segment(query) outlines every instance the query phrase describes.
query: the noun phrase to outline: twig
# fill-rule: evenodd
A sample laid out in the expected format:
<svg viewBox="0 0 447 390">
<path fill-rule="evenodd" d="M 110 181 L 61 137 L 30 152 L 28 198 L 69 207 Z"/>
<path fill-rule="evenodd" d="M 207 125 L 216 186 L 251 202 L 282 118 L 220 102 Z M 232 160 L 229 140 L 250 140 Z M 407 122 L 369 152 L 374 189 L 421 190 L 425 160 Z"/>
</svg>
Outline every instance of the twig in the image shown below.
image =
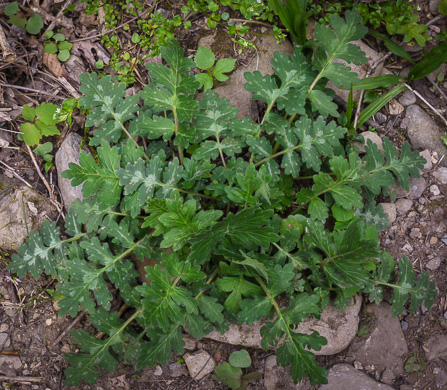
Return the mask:
<svg viewBox="0 0 447 390">
<path fill-rule="evenodd" d="M 81 321 L 87 313 L 86 312 L 82 312 L 82 313 L 78 315 L 64 331 L 51 343 L 49 348 L 51 349 L 55 347 L 65 336 L 75 325 Z"/>
<path fill-rule="evenodd" d="M 429 22 L 426 23 L 427 26 L 431 26 L 430 25 L 435 23 L 439 20 L 440 20 L 445 16 L 443 15 L 439 15 L 437 16 L 429 21 Z"/>
<path fill-rule="evenodd" d="M 447 96 L 442 89 L 443 88 L 441 88 L 428 76 L 426 76 L 426 77 L 430 83 L 434 86 L 443 97 L 446 101 L 447 103 Z"/>
<path fill-rule="evenodd" d="M 273 28 L 273 26 L 267 23 L 255 20 L 250 20 L 242 19 L 232 18 L 228 20 L 231 22 L 238 22 L 256 24 L 261 25 L 267 27 L 271 29 Z"/>
<path fill-rule="evenodd" d="M 18 86 L 6 83 L 0 83 L 0 87 L 10 88 L 27 91 L 36 93 L 42 95 L 50 96 L 54 98 L 55 99 L 61 100 L 65 100 L 66 99 L 46 92 L 36 89 L 20 86 Z"/>
<path fill-rule="evenodd" d="M 7 168 L 3 168 L 7 171 L 13 175 L 24 183 L 30 188 L 32 188 L 31 184 L 30 184 L 24 179 L 15 172 L 13 168 L 12 168 L 2 161 L 0 159 L 0 164 L 4 165 Z"/>
<path fill-rule="evenodd" d="M 3 54 L 2 52 L 3 59 L 7 61 L 7 62 L 11 62 L 15 60 L 16 59 L 16 55 L 12 49 L 7 41 L 5 34 L 1 25 L 0 26 L 0 44 Z"/>
<path fill-rule="evenodd" d="M 53 20 L 48 27 L 45 32 L 49 30 L 53 30 L 55 26 L 56 22 L 57 19 L 58 21 L 63 14 L 63 11 L 75 0 L 67 0 L 56 16 Z M 46 34 L 42 34 L 42 38 L 44 38 Z"/>
<path fill-rule="evenodd" d="M 16 131 L 3 128 L 0 128 L 1 131 L 11 132 L 12 133 L 23 134 L 23 132 Z"/>
<path fill-rule="evenodd" d="M 59 213 L 61 213 L 64 219 L 65 219 L 65 217 L 63 213 L 61 205 L 55 200 L 54 194 L 50 186 L 45 178 L 42 174 L 39 167 L 37 162 L 31 149 L 30 146 L 25 143 L 25 145 L 32 160 L 38 174 L 48 191 L 50 196 L 50 202 L 55 206 Z"/>
<path fill-rule="evenodd" d="M 79 42 L 98 38 L 113 32 L 127 25 L 140 18 L 154 9 L 154 5 L 152 7 L 147 9 L 141 13 L 141 14 L 118 26 L 103 33 L 98 34 L 91 36 L 89 36 L 71 41 L 71 43 Z"/>
<path fill-rule="evenodd" d="M 44 379 L 45 378 L 41 377 L 21 376 L 0 376 L 0 381 L 17 382 L 25 382 L 38 383 L 43 381 Z"/>
<path fill-rule="evenodd" d="M 434 107 L 418 92 L 409 86 L 408 84 L 404 83 L 404 85 L 418 97 L 432 110 L 435 114 L 441 118 L 443 122 L 447 125 L 447 121 L 439 111 Z"/>
</svg>

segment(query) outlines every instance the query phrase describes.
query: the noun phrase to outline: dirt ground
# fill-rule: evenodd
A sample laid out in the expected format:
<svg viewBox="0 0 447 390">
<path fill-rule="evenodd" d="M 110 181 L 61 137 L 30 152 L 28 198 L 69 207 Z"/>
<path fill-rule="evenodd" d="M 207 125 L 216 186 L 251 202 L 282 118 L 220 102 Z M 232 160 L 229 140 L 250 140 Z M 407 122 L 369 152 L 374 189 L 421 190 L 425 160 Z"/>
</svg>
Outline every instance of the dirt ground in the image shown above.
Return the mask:
<svg viewBox="0 0 447 390">
<path fill-rule="evenodd" d="M 0 337 L 0 368 L 3 374 L 11 379 L 0 382 L 2 388 L 23 389 L 71 389 L 63 385 L 64 371 L 68 366 L 62 354 L 78 351 L 69 334 L 69 329 L 83 329 L 92 334 L 96 331 L 89 323 L 87 314 L 74 319 L 68 316 L 59 319 L 57 303 L 42 290 L 55 288 L 55 280 L 42 276 L 37 281 L 30 277 L 15 281 L 6 269 L 11 253 L 0 250 L 0 334 L 8 334 L 6 338 Z M 426 351 L 425 343 L 432 334 L 445 334 L 447 330 L 447 248 L 447 207 L 447 186 L 436 182 L 429 172 L 424 172 L 428 185 L 423 195 L 414 201 L 410 212 L 398 216 L 394 224 L 381 234 L 382 247 L 397 259 L 404 254 L 408 256 L 417 272 L 425 271 L 430 260 L 441 258 L 440 265 L 429 273 L 440 292 L 431 310 L 422 309 L 413 315 L 408 314 L 400 317 L 409 351 L 408 358 L 415 355 L 423 358 Z M 58 89 L 60 98 L 77 97 L 78 74 L 94 70 L 93 64 L 108 52 L 100 46 L 99 40 L 81 41 L 76 49 L 81 62 L 69 65 L 61 65 L 61 70 L 43 54 L 42 43 L 16 29 L 11 29 L 4 16 L 0 16 L 0 24 L 17 43 L 15 47 L 17 59 L 12 62 L 0 61 L 0 82 L 11 87 L 1 86 L 0 111 L 14 101 L 13 110 L 17 110 L 25 104 L 50 101 L 48 95 Z M 164 366 L 138 371 L 123 365 L 115 372 L 103 372 L 97 385 L 80 385 L 78 389 L 164 389 L 225 389 L 225 386 L 208 377 L 198 383 L 192 379 L 180 357 L 172 355 L 171 361 Z M 26 149 L 12 133 L 5 133 L 12 149 L 1 149 L 0 160 L 6 162 L 38 191 L 48 197 L 48 190 L 40 179 Z M 47 23 L 54 22 L 71 41 L 81 38 L 91 30 L 104 31 L 99 18 L 86 16 L 81 12 L 74 12 L 67 25 L 58 25 L 57 12 L 50 1 L 32 1 L 46 11 Z M 410 385 L 414 390 L 437 389 L 433 362 L 426 362 L 418 371 L 406 374 L 392 385 L 397 389 L 402 385 Z M 399 147 L 407 137 L 401 125 L 405 113 L 392 115 L 387 106 L 380 113 L 387 118 L 376 130 L 379 135 L 386 135 Z M 212 33 L 202 16 L 192 20 L 192 27 L 186 31 L 179 31 L 179 40 L 189 56 L 195 52 L 199 37 Z M 412 85 L 433 106 L 445 114 L 446 101 L 426 79 Z M 205 350 L 217 360 L 226 361 L 231 352 L 240 348 L 204 339 L 196 348 Z M 216 56 L 238 59 L 238 66 L 243 66 L 254 56 L 249 51 L 238 54 L 236 46 L 229 45 Z M 266 358 L 272 353 L 254 349 L 248 349 L 253 362 L 251 370 L 263 372 Z M 67 132 L 83 132 L 84 118 L 76 116 L 71 126 L 65 126 L 60 136 L 49 139 L 59 146 Z M 424 23 L 434 17 L 429 14 L 428 1 L 419 0 L 420 16 Z M 392 56 L 387 60 L 386 67 L 398 73 L 405 68 L 396 57 Z M 343 353 L 338 356 L 318 358 L 319 363 L 328 367 L 343 360 Z M 138 66 L 136 89 L 148 78 L 144 66 Z M 57 192 L 54 167 L 44 176 Z M 248 387 L 253 390 L 265 389 L 262 378 Z M 177 12 L 183 2 L 176 2 L 172 7 L 166 7 L 168 14 Z M 429 189 L 435 183 L 441 193 L 434 198 Z M 366 41 L 383 54 L 387 50 L 373 41 Z M 19 130 L 15 119 L 8 123 L 10 130 Z M 23 92 L 13 86 L 20 86 L 37 90 Z M 445 18 L 436 24 L 441 28 L 447 28 Z M 119 33 L 122 40 L 129 39 L 129 33 Z M 442 367 L 447 372 L 447 362 L 441 361 Z M 261 27 L 254 26 L 252 31 L 261 31 Z M 4 95 L 8 93 L 10 98 L 5 103 Z M 38 160 L 41 169 L 44 161 Z M 415 56 L 423 56 L 422 50 Z"/>
</svg>

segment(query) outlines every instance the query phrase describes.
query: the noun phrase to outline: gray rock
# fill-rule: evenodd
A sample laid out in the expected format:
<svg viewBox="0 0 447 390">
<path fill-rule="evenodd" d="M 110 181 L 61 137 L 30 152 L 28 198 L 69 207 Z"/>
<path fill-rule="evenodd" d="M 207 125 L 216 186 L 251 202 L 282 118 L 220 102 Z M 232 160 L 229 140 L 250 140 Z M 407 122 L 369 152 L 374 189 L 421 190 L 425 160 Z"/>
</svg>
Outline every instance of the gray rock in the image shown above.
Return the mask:
<svg viewBox="0 0 447 390">
<path fill-rule="evenodd" d="M 437 169 L 437 171 L 433 172 L 432 176 L 442 184 L 446 185 L 447 183 L 447 168 L 443 167 L 441 167 Z"/>
<path fill-rule="evenodd" d="M 215 361 L 204 349 L 192 354 L 188 353 L 183 356 L 183 358 L 188 368 L 191 377 L 197 381 L 201 380 L 203 378 L 207 375 L 214 371 L 215 365 Z"/>
<path fill-rule="evenodd" d="M 69 169 L 69 164 L 74 163 L 79 165 L 79 157 L 81 149 L 80 145 L 82 140 L 78 134 L 74 133 L 70 133 L 64 140 L 56 154 L 55 159 L 55 164 L 57 169 L 59 190 L 60 189 L 64 206 L 67 212 L 68 211 L 73 201 L 77 199 L 83 199 L 82 192 L 83 183 L 73 188 L 71 184 L 71 180 L 61 177 L 62 172 Z"/>
<path fill-rule="evenodd" d="M 425 179 L 423 177 L 415 178 L 413 176 L 410 180 L 410 193 L 408 197 L 411 199 L 416 199 L 420 198 L 427 187 L 427 183 Z"/>
<path fill-rule="evenodd" d="M 1 348 L 5 348 L 9 347 L 11 343 L 10 338 L 8 333 L 0 333 L 0 346 Z"/>
<path fill-rule="evenodd" d="M 8 376 L 12 377 L 17 375 L 16 370 L 9 366 L 5 363 L 4 363 L 0 365 L 0 373 L 6 376 Z"/>
<path fill-rule="evenodd" d="M 391 190 L 393 191 L 397 199 L 404 198 L 408 197 L 410 193 L 411 192 L 404 189 L 404 188 L 400 186 L 400 184 L 396 182 L 396 186 Z"/>
<path fill-rule="evenodd" d="M 391 390 L 393 389 L 390 385 L 382 384 L 377 382 L 366 374 L 357 370 L 348 364 L 337 364 L 330 369 L 328 375 L 328 384 L 322 385 L 319 390 Z"/>
<path fill-rule="evenodd" d="M 380 203 L 379 206 L 383 206 L 382 207 L 384 211 L 388 216 L 389 219 L 391 223 L 394 223 L 395 222 L 397 213 L 396 206 L 394 203 Z"/>
<path fill-rule="evenodd" d="M 234 105 L 239 109 L 238 118 L 251 117 L 253 113 L 252 110 L 252 93 L 243 88 L 246 82 L 244 75 L 247 72 L 259 71 L 262 75 L 273 74 L 273 67 L 270 62 L 273 57 L 274 52 L 278 51 L 289 55 L 293 53 L 293 47 L 291 43 L 287 41 L 280 45 L 278 45 L 274 37 L 262 37 L 256 40 L 257 54 L 247 66 L 242 66 L 238 68 L 230 75 L 230 79 L 224 83 L 217 86 L 214 90 L 220 97 L 224 97 L 230 100 L 230 104 Z M 214 36 L 208 36 L 199 40 L 199 46 L 204 46 L 209 48 L 215 52 L 220 49 L 215 45 L 225 45 L 225 42 L 221 43 L 222 38 L 217 31 Z M 231 46 L 234 44 L 230 41 Z"/>
<path fill-rule="evenodd" d="M 426 348 L 426 357 L 429 361 L 433 360 L 437 358 L 443 358 L 447 357 L 447 335 L 440 334 L 436 334 L 431 336 L 425 344 Z"/>
<path fill-rule="evenodd" d="M 447 383 L 447 373 L 443 370 L 439 369 L 434 369 L 433 372 L 435 375 L 435 379 L 437 388 L 444 388 L 444 387 Z"/>
<path fill-rule="evenodd" d="M 433 165 L 431 159 L 431 154 L 429 150 L 427 149 L 421 152 L 420 151 L 420 155 L 425 158 L 426 162 L 423 169 L 426 170 L 431 170 Z"/>
<path fill-rule="evenodd" d="M 0 247 L 4 250 L 9 250 L 16 251 L 20 245 L 25 241 L 28 235 L 28 231 L 37 230 L 41 227 L 45 219 L 49 218 L 52 219 L 56 217 L 56 209 L 51 203 L 36 191 L 19 182 L 11 180 L 0 174 L 0 187 L 2 190 L 0 193 Z"/>
<path fill-rule="evenodd" d="M 403 333 L 399 319 L 392 316 L 389 303 L 382 302 L 378 305 L 372 304 L 367 305 L 364 310 L 364 317 L 370 319 L 369 328 L 369 332 L 365 337 L 355 339 L 349 348 L 348 355 L 353 359 L 361 362 L 364 366 L 373 365 L 377 371 L 382 372 L 387 368 L 391 370 L 396 376 L 404 374 L 403 360 L 402 356 L 408 352 L 408 348 Z"/>
<path fill-rule="evenodd" d="M 22 368 L 22 363 L 20 358 L 16 356 L 8 355 L 0 355 L 0 367 L 7 366 L 14 370 L 18 370 Z"/>
<path fill-rule="evenodd" d="M 171 377 L 176 378 L 182 376 L 184 373 L 182 369 L 182 368 L 183 367 L 176 362 L 169 365 L 170 375 Z"/>
<path fill-rule="evenodd" d="M 380 112 L 377 112 L 374 116 L 375 121 L 379 124 L 382 124 L 386 122 L 388 118 L 386 118 L 388 117 Z"/>
<path fill-rule="evenodd" d="M 358 314 L 360 310 L 362 301 L 361 296 L 356 296 L 356 299 L 348 306 L 344 312 L 340 312 L 336 311 L 334 306 L 330 305 L 324 310 L 319 319 L 309 318 L 302 321 L 294 331 L 298 333 L 302 333 L 311 334 L 314 330 L 327 339 L 327 344 L 319 351 L 311 351 L 316 355 L 332 355 L 338 353 L 347 347 L 355 336 L 357 332 L 359 319 Z M 222 335 L 216 330 L 204 337 L 217 341 L 235 345 L 242 345 L 248 347 L 252 347 L 261 348 L 261 337 L 260 330 L 266 321 L 262 320 L 254 323 L 250 326 L 246 324 L 239 325 L 229 324 L 229 330 Z"/>
<path fill-rule="evenodd" d="M 430 0 L 429 3 L 429 9 L 431 14 L 433 15 L 437 15 L 439 14 L 438 7 L 441 0 Z"/>
<path fill-rule="evenodd" d="M 439 268 L 439 267 L 441 263 L 441 258 L 439 257 L 435 257 L 426 264 L 426 268 L 433 271 Z"/>
<path fill-rule="evenodd" d="M 189 335 L 185 335 L 184 334 L 183 339 L 185 343 L 185 349 L 191 351 L 195 350 L 197 345 L 196 345 L 197 343 L 195 339 L 191 336 Z"/>
<path fill-rule="evenodd" d="M 399 99 L 399 101 L 402 105 L 406 107 L 412 105 L 416 103 L 416 96 L 412 91 L 408 90 L 406 90 Z"/>
<path fill-rule="evenodd" d="M 280 389 L 299 390 L 311 390 L 310 382 L 308 378 L 303 379 L 297 384 L 294 383 L 292 378 L 290 374 L 290 369 L 277 365 L 277 360 L 275 355 L 270 355 L 272 356 L 267 357 L 265 364 L 264 377 L 264 385 L 266 390 L 276 390 Z"/>
<path fill-rule="evenodd" d="M 430 192 L 435 196 L 439 195 L 440 193 L 439 187 L 436 185 L 431 185 L 430 188 Z"/>
<path fill-rule="evenodd" d="M 418 149 L 428 149 L 436 152 L 440 155 L 444 155 L 447 154 L 447 149 L 444 145 L 440 137 L 442 133 L 439 127 L 423 109 L 416 105 L 410 105 L 406 111 L 406 116 L 409 120 L 407 131 L 411 144 Z"/>
<path fill-rule="evenodd" d="M 422 47 L 416 43 L 412 42 L 407 42 L 409 43 L 404 43 L 401 45 L 407 52 L 411 53 L 415 53 L 420 51 L 423 50 L 423 47 Z"/>
<path fill-rule="evenodd" d="M 398 214 L 401 215 L 405 214 L 409 212 L 413 205 L 413 201 L 410 200 L 405 198 L 400 198 L 402 199 L 398 199 L 395 204 L 396 205 L 396 209 Z"/>
<path fill-rule="evenodd" d="M 381 378 L 381 382 L 391 385 L 395 382 L 396 378 L 396 376 L 392 370 L 388 368 L 386 368 L 382 374 Z"/>
</svg>

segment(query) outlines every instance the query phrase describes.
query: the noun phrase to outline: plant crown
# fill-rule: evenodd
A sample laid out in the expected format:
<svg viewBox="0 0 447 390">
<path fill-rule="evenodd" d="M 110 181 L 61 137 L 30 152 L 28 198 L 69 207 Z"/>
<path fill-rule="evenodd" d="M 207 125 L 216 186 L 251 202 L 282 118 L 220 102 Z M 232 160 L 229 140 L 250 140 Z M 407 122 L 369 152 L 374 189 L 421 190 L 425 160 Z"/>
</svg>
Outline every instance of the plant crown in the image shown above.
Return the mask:
<svg viewBox="0 0 447 390">
<path fill-rule="evenodd" d="M 183 329 L 199 340 L 215 328 L 223 333 L 230 323 L 248 323 L 267 318 L 261 332 L 263 349 L 276 348 L 278 365 L 289 366 L 296 382 L 308 374 L 312 384 L 327 382 L 325 369 L 317 364 L 312 350 L 320 350 L 327 341 L 315 331 L 311 335 L 293 332 L 296 325 L 309 316 L 318 316 L 333 298 L 341 311 L 357 293 L 368 292 L 370 301 L 381 302 L 384 288 L 392 288 L 391 311 L 398 316 L 410 300 L 409 311 L 414 312 L 423 301 L 430 308 L 437 293 L 426 272 L 416 280 L 411 262 L 405 257 L 396 264 L 392 257 L 380 249 L 378 231 L 390 224 L 383 210 L 375 204 L 375 196 L 388 195 L 397 183 L 408 190 L 410 176 L 418 177 L 425 160 L 406 143 L 399 153 L 387 138 L 381 151 L 369 141 L 362 156 L 345 129 L 328 116 L 339 117 L 332 91 L 326 88 L 327 81 L 348 88 L 358 81 L 355 73 L 337 59 L 358 64 L 366 62 L 365 54 L 350 41 L 361 39 L 367 31 L 356 11 L 346 11 L 346 20 L 333 14 L 328 27 L 316 24 L 315 39 L 307 48 L 297 48 L 291 56 L 276 52 L 271 62 L 276 74 L 264 76 L 258 71 L 245 74 L 247 90 L 253 92 L 253 98 L 266 104 L 265 114 L 259 123 L 248 118 L 236 119 L 238 109 L 209 89 L 198 102 L 194 99 L 199 83 L 189 72 L 196 66 L 175 41 L 160 50 L 167 65 L 146 64 L 152 81 L 136 96 L 125 96 L 125 84 L 113 83 L 109 75 L 100 79 L 95 73 L 82 75 L 80 106 L 90 109 L 86 125 L 95 129 L 89 144 L 98 148 L 96 157 L 81 151 L 78 165 L 73 164 L 62 174 L 76 186 L 83 183 L 84 201 L 76 200 L 72 205 L 62 234 L 54 222 L 46 221 L 39 232 L 32 231 L 7 268 L 22 278 L 28 272 L 36 279 L 44 272 L 60 281 L 56 289 L 61 295 L 59 316 L 76 316 L 82 309 L 90 313 L 90 322 L 107 337 L 98 339 L 81 329 L 70 333 L 83 352 L 65 354 L 71 366 L 65 372 L 67 385 L 79 385 L 83 379 L 91 384 L 99 378 L 99 369 L 115 370 L 119 359 L 140 369 L 169 361 L 172 352 L 184 353 Z M 145 268 L 151 284 L 139 283 L 131 254 L 140 260 L 151 257 L 160 263 Z M 116 292 L 130 308 L 122 319 L 111 307 Z"/>
</svg>

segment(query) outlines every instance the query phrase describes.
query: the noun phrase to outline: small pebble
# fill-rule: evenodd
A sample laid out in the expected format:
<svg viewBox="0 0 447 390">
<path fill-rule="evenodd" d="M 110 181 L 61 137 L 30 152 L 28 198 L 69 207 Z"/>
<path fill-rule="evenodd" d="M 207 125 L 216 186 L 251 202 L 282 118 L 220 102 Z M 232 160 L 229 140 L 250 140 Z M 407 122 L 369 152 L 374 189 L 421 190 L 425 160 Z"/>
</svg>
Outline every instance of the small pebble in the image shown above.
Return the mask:
<svg viewBox="0 0 447 390">
<path fill-rule="evenodd" d="M 419 228 L 414 228 L 412 229 L 411 229 L 410 233 L 410 237 L 414 239 L 420 238 L 422 235 L 422 234 Z"/>
<path fill-rule="evenodd" d="M 427 150 L 425 150 L 421 152 L 420 151 L 420 155 L 425 158 L 426 162 L 424 165 L 424 170 L 431 170 L 433 165 L 431 161 L 431 155 L 430 151 L 426 149 Z"/>
<path fill-rule="evenodd" d="M 387 116 L 379 112 L 377 113 L 376 113 L 374 117 L 377 123 L 382 124 L 386 122 L 388 118 L 387 117 Z"/>
<path fill-rule="evenodd" d="M 400 124 L 400 128 L 402 129 L 406 129 L 408 126 L 409 122 L 409 118 L 405 117 L 404 120 L 403 118 Z"/>
<path fill-rule="evenodd" d="M 362 363 L 358 361 L 354 361 L 354 368 L 358 370 L 362 370 L 363 368 L 363 367 Z"/>
<path fill-rule="evenodd" d="M 422 197 L 418 199 L 418 202 L 422 205 L 426 204 L 427 200 L 426 198 Z"/>
<path fill-rule="evenodd" d="M 402 249 L 407 252 L 410 253 L 414 252 L 413 251 L 413 247 L 411 245 L 407 243 L 407 244 L 404 245 Z"/>
<path fill-rule="evenodd" d="M 401 321 L 401 326 L 403 331 L 409 330 L 408 329 L 409 325 L 408 324 L 406 321 Z"/>
<path fill-rule="evenodd" d="M 444 314 L 444 317 L 447 321 L 447 310 Z"/>
<path fill-rule="evenodd" d="M 430 192 L 435 196 L 440 195 L 440 191 L 437 185 L 431 185 L 430 188 Z"/>
<path fill-rule="evenodd" d="M 438 238 L 436 237 L 431 237 L 430 240 L 430 245 L 436 245 L 438 241 Z"/>
<path fill-rule="evenodd" d="M 0 333 L 0 348 L 6 348 L 10 346 L 11 342 L 10 343 L 10 338 L 8 333 Z"/>
<path fill-rule="evenodd" d="M 431 260 L 426 264 L 426 268 L 433 271 L 439 268 L 441 261 L 440 257 L 437 257 Z"/>
<path fill-rule="evenodd" d="M 214 359 L 217 363 L 218 362 L 221 360 L 221 354 L 220 352 L 216 352 L 214 355 Z"/>
<path fill-rule="evenodd" d="M 54 321 L 50 318 L 45 321 L 45 322 L 47 326 L 50 326 L 53 322 Z"/>
<path fill-rule="evenodd" d="M 447 245 L 447 238 L 444 236 L 441 240 L 443 243 Z"/>
<path fill-rule="evenodd" d="M 161 376 L 163 374 L 163 370 L 162 369 L 158 364 L 155 368 L 154 373 L 153 371 L 153 375 L 157 376 Z"/>
<path fill-rule="evenodd" d="M 391 241 L 388 237 L 385 241 L 385 245 L 389 245 L 391 242 Z"/>
</svg>

